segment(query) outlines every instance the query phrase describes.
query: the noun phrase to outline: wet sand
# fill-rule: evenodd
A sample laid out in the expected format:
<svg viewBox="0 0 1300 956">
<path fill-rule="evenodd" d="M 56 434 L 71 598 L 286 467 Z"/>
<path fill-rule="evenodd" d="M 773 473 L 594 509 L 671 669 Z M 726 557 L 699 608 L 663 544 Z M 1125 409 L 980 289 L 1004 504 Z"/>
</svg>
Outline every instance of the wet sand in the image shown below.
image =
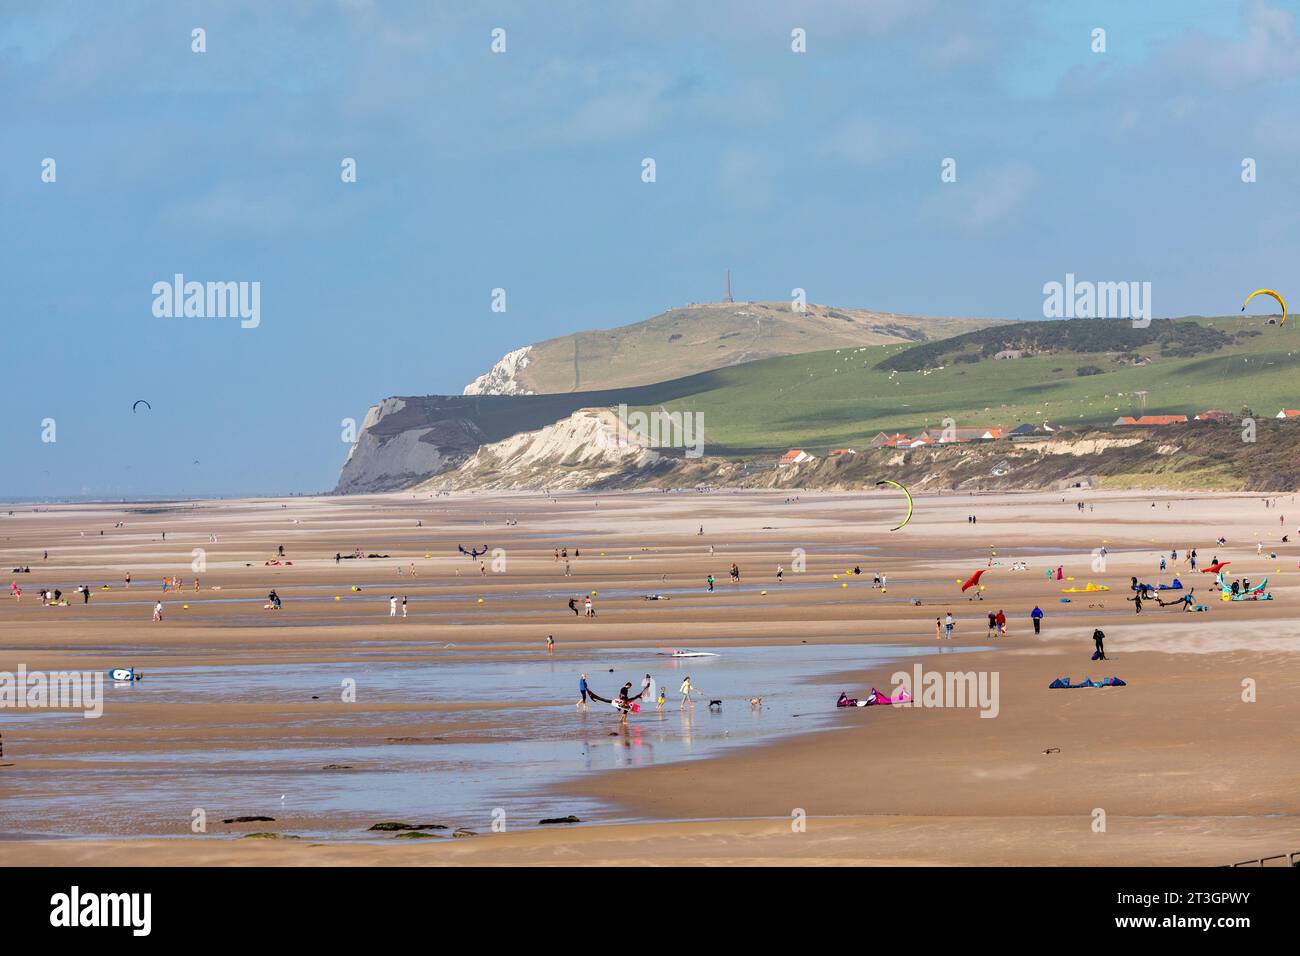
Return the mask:
<svg viewBox="0 0 1300 956">
<path fill-rule="evenodd" d="M 1078 512 L 1073 494 L 918 497 L 915 519 L 893 535 L 894 495 L 691 494 L 390 496 L 109 506 L 0 508 L 0 565 L 31 565 L 22 601 L 0 604 L 0 670 L 140 668 L 147 676 L 136 687 L 107 688 L 104 717 L 24 719 L 23 711 L 0 711 L 0 846 L 11 863 L 121 863 L 125 837 L 134 863 L 433 864 L 658 863 L 1219 864 L 1299 850 L 1294 733 L 1300 709 L 1300 629 L 1292 613 L 1300 548 L 1280 544 L 1279 515 L 1300 508 L 1288 495 L 1270 510 L 1257 497 L 1084 493 L 1095 510 Z M 422 841 L 366 833 L 378 817 L 358 787 L 340 804 L 342 769 L 324 770 L 331 749 L 364 755 L 375 781 L 419 779 L 442 746 L 533 747 L 606 739 L 629 748 L 657 725 L 678 728 L 676 670 L 663 669 L 671 698 L 667 716 L 635 715 L 625 734 L 608 708 L 577 715 L 569 699 L 518 699 L 510 693 L 509 661 L 545 662 L 563 687 L 580 664 L 616 648 L 694 647 L 739 656 L 767 646 L 794 656 L 804 644 L 993 649 L 918 659 L 925 670 L 997 673 L 998 716 L 982 719 L 977 708 L 859 708 L 809 715 L 838 729 L 759 742 L 700 759 L 637 761 L 541 781 L 504 780 L 559 817 L 575 810 L 594 824 L 539 829 L 534 818 L 492 833 L 490 806 L 439 820 L 450 828 Z M 1269 575 L 1273 602 L 1222 604 L 1209 576 L 1174 567 L 1211 610 L 1198 614 L 1127 603 L 1129 575 L 1155 582 L 1159 553 L 1194 546 L 1254 581 Z M 503 668 L 500 700 L 366 687 L 374 667 L 407 666 L 415 673 L 451 663 Z M 823 680 L 860 697 L 914 663 L 841 666 Z M 206 675 L 228 666 L 273 680 L 232 679 L 231 696 L 175 693 L 177 670 Z M 275 687 L 288 668 L 358 674 L 358 702 L 341 702 L 337 682 Z M 805 678 L 752 689 L 765 700 L 756 721 L 787 718 Z M 194 784 L 216 759 L 243 785 L 239 804 Z M 259 784 L 270 763 L 301 751 L 300 796 L 277 802 L 283 767 Z M 211 821 L 242 814 L 276 816 L 275 823 L 211 825 L 202 837 L 191 833 L 191 811 L 200 799 Z M 456 544 L 503 549 L 504 570 L 480 576 L 478 562 L 456 555 Z M 1047 690 L 1052 678 L 1116 675 L 1125 688 Z M 149 620 L 164 573 L 186 582 L 158 625 Z M 955 583 L 987 563 L 996 548 L 982 601 L 966 600 Z M 40 584 L 61 587 L 72 606 L 42 609 L 34 593 Z M 566 599 L 596 590 L 597 618 L 574 618 Z M 934 619 L 951 609 L 959 622 L 954 642 L 935 642 Z M 1010 634 L 989 641 L 983 617 L 1003 608 Z M 1110 663 L 1091 663 L 1093 627 L 1105 629 Z M 728 694 L 723 721 L 748 720 L 749 704 Z M 388 594 L 408 594 L 410 618 L 388 618 Z M 193 593 L 192 548 L 206 549 L 200 592 Z M 581 548 L 568 579 L 552 548 Z M 1062 586 L 1107 582 L 1110 592 L 1062 595 Z M 304 840 L 235 840 L 260 828 Z M 1035 639 L 1026 614 L 1038 602 L 1048 617 Z M 620 658 L 617 675 L 591 675 L 602 694 L 609 679 L 635 676 Z M 286 599 L 279 613 L 261 608 L 272 586 Z M 356 547 L 389 558 L 333 561 Z M 1075 581 L 1048 581 L 1043 570 L 1059 563 Z M 71 592 L 77 583 L 96 587 L 88 608 Z M 121 792 L 138 786 L 141 798 L 123 813 Z M 1093 548 L 1108 547 L 1105 571 L 1093 570 Z M 282 543 L 292 567 L 266 566 Z M 150 696 L 150 670 L 173 680 Z M 888 573 L 887 592 L 870 587 L 873 570 Z M 743 570 L 739 588 L 726 575 L 733 560 Z M 558 641 L 554 659 L 543 651 L 547 633 Z M 690 719 L 709 727 L 704 701 Z M 451 840 L 456 826 L 478 835 Z M 1258 699 L 1241 700 L 1248 679 Z"/>
</svg>

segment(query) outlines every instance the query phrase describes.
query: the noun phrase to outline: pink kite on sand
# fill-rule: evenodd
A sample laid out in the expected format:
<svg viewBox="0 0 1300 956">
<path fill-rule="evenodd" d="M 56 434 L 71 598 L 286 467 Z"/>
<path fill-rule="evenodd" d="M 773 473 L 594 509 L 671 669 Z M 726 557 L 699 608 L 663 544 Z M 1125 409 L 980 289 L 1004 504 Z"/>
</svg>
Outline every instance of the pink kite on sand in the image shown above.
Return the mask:
<svg viewBox="0 0 1300 956">
<path fill-rule="evenodd" d="M 866 701 L 868 705 L 877 704 L 896 704 L 912 702 L 913 699 L 909 692 L 905 689 L 900 690 L 896 697 L 892 698 L 873 687 Z"/>
</svg>

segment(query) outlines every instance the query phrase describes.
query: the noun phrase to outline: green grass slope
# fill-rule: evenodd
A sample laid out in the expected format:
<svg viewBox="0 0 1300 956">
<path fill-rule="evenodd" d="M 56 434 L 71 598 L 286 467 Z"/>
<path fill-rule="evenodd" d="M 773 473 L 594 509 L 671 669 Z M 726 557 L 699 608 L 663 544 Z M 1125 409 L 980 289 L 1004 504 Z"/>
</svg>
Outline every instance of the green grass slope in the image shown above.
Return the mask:
<svg viewBox="0 0 1300 956">
<path fill-rule="evenodd" d="M 1025 334 L 1020 324 L 976 333 L 976 341 L 934 351 L 937 365 L 907 372 L 895 369 L 908 347 L 895 345 L 846 348 L 761 360 L 641 390 L 629 403 L 641 408 L 703 413 L 707 454 L 743 457 L 774 454 L 798 446 L 815 454 L 839 447 L 861 448 L 878 431 L 915 433 L 926 427 L 941 428 L 944 417 L 951 417 L 959 427 L 1013 427 L 1026 422 L 1078 427 L 1108 425 L 1121 415 L 1187 414 L 1216 409 L 1237 415 L 1250 408 L 1257 417 L 1272 417 L 1283 407 L 1300 407 L 1300 335 L 1291 326 L 1265 327 L 1258 316 L 1156 320 L 1142 342 L 1129 335 L 1107 335 L 1106 320 L 1068 320 L 1049 324 L 1058 328 L 1061 351 L 1013 359 L 982 357 L 997 334 Z"/>
</svg>

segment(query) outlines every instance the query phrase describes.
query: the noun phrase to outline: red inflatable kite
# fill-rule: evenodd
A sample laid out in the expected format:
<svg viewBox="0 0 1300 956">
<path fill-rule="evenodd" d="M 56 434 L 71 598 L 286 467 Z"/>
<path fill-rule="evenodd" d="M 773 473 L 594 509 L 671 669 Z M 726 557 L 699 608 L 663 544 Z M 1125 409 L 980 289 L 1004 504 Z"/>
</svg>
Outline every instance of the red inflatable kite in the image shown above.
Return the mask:
<svg viewBox="0 0 1300 956">
<path fill-rule="evenodd" d="M 972 587 L 977 585 L 982 575 L 987 569 L 985 568 L 981 568 L 974 573 L 961 587 L 961 591 L 963 592 Z"/>
<path fill-rule="evenodd" d="M 1231 563 L 1231 561 L 1221 561 L 1200 570 L 1203 573 L 1217 573 L 1224 567 Z"/>
</svg>

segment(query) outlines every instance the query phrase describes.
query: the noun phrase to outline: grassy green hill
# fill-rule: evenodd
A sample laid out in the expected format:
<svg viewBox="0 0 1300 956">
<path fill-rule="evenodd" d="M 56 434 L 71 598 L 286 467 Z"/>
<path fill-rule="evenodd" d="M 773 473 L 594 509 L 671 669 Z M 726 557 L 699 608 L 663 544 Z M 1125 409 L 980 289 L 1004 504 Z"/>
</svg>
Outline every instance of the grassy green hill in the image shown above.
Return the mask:
<svg viewBox="0 0 1300 956">
<path fill-rule="evenodd" d="M 752 362 L 640 390 L 641 410 L 703 412 L 708 455 L 762 456 L 798 446 L 817 454 L 836 447 L 860 447 L 880 430 L 913 433 L 952 417 L 959 427 L 1012 427 L 1027 422 L 1075 427 L 1111 424 L 1118 415 L 1144 414 L 1140 391 L 1146 390 L 1145 414 L 1188 414 L 1216 408 L 1236 415 L 1249 407 L 1257 417 L 1272 417 L 1283 407 L 1300 407 L 1300 334 L 1289 326 L 1263 326 L 1259 316 L 1156 320 L 1144 336 L 1136 337 L 1101 320 L 1079 320 L 1000 327 L 972 334 L 972 341 L 845 348 Z M 1039 347 L 1060 347 L 1049 354 L 1001 360 L 983 356 L 1000 335 L 1026 335 L 1026 327 L 1051 325 L 1058 338 L 1036 342 Z M 910 349 L 928 349 L 935 366 L 904 372 L 897 367 L 927 364 L 900 361 Z M 659 406 L 652 403 L 658 390 L 666 396 Z"/>
<path fill-rule="evenodd" d="M 515 375 L 519 386 L 538 394 L 599 390 L 656 383 L 666 379 L 770 357 L 798 354 L 825 348 L 932 341 L 989 326 L 1005 320 L 909 316 L 812 304 L 803 312 L 794 312 L 789 302 L 704 303 L 671 310 L 643 321 L 610 329 L 586 331 L 539 342 L 530 347 L 527 364 Z"/>
</svg>

